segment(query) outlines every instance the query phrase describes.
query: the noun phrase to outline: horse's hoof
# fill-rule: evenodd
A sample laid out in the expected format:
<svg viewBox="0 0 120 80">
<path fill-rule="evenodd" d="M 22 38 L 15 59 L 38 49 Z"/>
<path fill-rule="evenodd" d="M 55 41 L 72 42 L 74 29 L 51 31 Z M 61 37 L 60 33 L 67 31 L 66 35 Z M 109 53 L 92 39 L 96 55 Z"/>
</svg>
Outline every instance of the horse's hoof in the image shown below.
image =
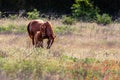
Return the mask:
<svg viewBox="0 0 120 80">
<path fill-rule="evenodd" d="M 47 47 L 47 49 L 50 49 L 50 47 Z"/>
</svg>

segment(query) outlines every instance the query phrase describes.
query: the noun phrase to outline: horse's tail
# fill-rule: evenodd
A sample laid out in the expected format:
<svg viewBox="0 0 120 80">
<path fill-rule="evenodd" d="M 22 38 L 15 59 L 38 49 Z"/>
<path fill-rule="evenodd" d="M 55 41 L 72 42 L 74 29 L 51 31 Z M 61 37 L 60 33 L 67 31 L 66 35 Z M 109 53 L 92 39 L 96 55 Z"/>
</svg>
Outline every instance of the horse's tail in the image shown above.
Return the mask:
<svg viewBox="0 0 120 80">
<path fill-rule="evenodd" d="M 30 35 L 30 27 L 29 29 L 30 25 L 30 22 L 27 26 L 27 30 L 29 35 Z"/>
</svg>

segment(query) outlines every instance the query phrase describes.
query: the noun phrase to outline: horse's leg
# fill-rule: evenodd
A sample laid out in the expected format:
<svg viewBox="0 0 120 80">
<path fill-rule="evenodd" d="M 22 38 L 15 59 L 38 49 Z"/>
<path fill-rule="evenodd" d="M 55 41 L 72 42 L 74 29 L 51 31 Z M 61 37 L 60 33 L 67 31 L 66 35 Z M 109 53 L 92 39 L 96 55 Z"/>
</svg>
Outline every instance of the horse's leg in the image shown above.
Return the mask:
<svg viewBox="0 0 120 80">
<path fill-rule="evenodd" d="M 52 38 L 51 43 L 50 47 L 51 47 L 54 41 L 54 38 L 53 40 Z"/>
<path fill-rule="evenodd" d="M 48 44 L 47 49 L 49 49 L 52 45 L 54 41 L 54 39 L 53 38 L 49 38 L 47 44 Z"/>
<path fill-rule="evenodd" d="M 51 47 L 54 41 L 54 38 L 52 34 L 50 40 L 51 38 L 51 41 L 49 47 Z"/>
<path fill-rule="evenodd" d="M 34 39 L 33 43 L 35 46 L 35 48 L 38 47 L 38 41 L 35 36 Z"/>
<path fill-rule="evenodd" d="M 49 39 L 48 38 L 47 45 L 47 49 L 51 48 L 50 47 L 50 44 L 51 40 Z"/>
<path fill-rule="evenodd" d="M 35 44 L 34 41 L 34 36 L 32 39 L 32 44 L 34 45 Z"/>
<path fill-rule="evenodd" d="M 43 48 L 43 41 L 39 41 L 39 47 Z"/>
<path fill-rule="evenodd" d="M 43 45 L 43 41 L 41 41 L 41 47 L 44 48 Z"/>
</svg>

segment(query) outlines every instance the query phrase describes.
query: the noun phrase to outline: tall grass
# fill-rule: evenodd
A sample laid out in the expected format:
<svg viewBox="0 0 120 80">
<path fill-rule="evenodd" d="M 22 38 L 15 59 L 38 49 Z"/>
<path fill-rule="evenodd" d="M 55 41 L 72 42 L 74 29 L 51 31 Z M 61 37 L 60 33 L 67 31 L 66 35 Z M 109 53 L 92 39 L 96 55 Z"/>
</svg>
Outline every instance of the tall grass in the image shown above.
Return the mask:
<svg viewBox="0 0 120 80">
<path fill-rule="evenodd" d="M 54 43 L 50 50 L 38 48 L 34 48 L 31 43 L 31 41 L 27 34 L 26 27 L 29 22 L 29 20 L 21 19 L 14 20 L 6 19 L 2 19 L 4 20 L 0 20 L 0 71 L 0 79 L 5 80 L 92 80 L 119 80 L 120 78 L 120 58 L 119 60 L 120 54 L 120 36 L 120 24 L 113 24 L 105 26 L 99 25 L 95 23 L 89 23 L 77 22 L 76 24 L 70 25 L 64 25 L 61 20 L 50 20 L 53 25 L 53 28 L 57 36 Z M 45 43 L 44 47 L 46 47 L 46 40 L 43 42 Z M 17 33 L 23 33 L 21 34 L 15 34 Z"/>
</svg>

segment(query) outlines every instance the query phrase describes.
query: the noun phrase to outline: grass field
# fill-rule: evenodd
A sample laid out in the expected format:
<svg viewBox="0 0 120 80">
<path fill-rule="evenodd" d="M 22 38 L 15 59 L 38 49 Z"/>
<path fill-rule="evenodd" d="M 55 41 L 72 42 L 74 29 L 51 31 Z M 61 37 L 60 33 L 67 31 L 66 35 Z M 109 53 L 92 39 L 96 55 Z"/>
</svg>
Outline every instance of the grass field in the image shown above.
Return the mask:
<svg viewBox="0 0 120 80">
<path fill-rule="evenodd" d="M 1 19 L 0 22 L 0 79 L 5 80 L 120 80 L 120 24 L 116 23 L 111 24 L 106 26 L 100 25 L 95 24 L 97 23 L 92 23 L 76 22 L 75 24 L 71 25 L 66 25 L 61 22 L 61 19 L 53 20 L 49 20 L 52 24 L 57 37 L 56 38 L 54 43 L 50 50 L 45 49 L 35 48 L 32 46 L 31 41 L 27 33 L 26 28 L 26 27 L 30 20 L 24 19 L 8 20 L 10 19 Z M 44 45 L 46 48 L 46 41 L 45 39 Z"/>
</svg>

